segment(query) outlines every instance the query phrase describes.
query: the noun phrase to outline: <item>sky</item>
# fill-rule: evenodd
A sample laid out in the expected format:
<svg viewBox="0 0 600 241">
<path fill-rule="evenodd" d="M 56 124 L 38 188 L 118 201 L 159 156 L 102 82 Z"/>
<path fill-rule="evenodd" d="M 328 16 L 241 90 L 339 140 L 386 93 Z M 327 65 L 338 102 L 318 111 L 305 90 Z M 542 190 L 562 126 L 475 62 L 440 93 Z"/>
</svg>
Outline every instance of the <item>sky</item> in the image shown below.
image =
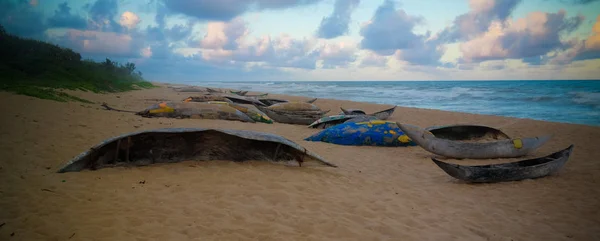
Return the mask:
<svg viewBox="0 0 600 241">
<path fill-rule="evenodd" d="M 123 63 L 132 61 L 147 80 L 165 82 L 236 81 L 403 80 L 517 80 L 546 79 L 553 80 L 600 79 L 600 0 L 367 0 L 80 0 L 76 1 L 54 0 L 0 0 L 0 24 L 11 34 L 49 42 L 78 51 L 84 58 L 102 61 L 106 58 Z"/>
</svg>

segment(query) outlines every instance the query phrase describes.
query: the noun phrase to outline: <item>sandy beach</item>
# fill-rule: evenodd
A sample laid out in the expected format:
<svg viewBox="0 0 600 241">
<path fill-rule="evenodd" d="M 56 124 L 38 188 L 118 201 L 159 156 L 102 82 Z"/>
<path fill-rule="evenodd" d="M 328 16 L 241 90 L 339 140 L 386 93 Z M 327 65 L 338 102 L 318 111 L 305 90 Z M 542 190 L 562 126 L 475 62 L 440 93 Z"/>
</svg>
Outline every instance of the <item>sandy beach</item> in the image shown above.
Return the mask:
<svg viewBox="0 0 600 241">
<path fill-rule="evenodd" d="M 386 240 L 600 240 L 600 161 L 600 148 L 597 142 L 600 128 L 589 126 L 401 107 L 397 108 L 390 120 L 422 126 L 469 123 L 487 125 L 499 128 L 512 137 L 526 137 L 552 134 L 553 138 L 529 157 L 543 156 L 575 144 L 574 154 L 558 174 L 539 179 L 491 184 L 467 184 L 450 177 L 431 161 L 432 154 L 419 147 L 389 147 L 343 146 L 320 142 L 308 142 L 303 139 L 319 131 L 302 125 L 245 123 L 239 121 L 144 118 L 128 113 L 106 111 L 99 105 L 103 102 L 120 109 L 140 110 L 161 100 L 179 101 L 196 93 L 180 93 L 164 86 L 160 88 L 113 94 L 96 94 L 84 92 L 68 92 L 97 103 L 87 104 L 73 102 L 65 103 L 0 92 L 2 103 L 0 184 L 0 240 Z M 202 127 L 253 130 L 281 135 L 318 154 L 339 167 L 291 167 L 261 162 L 188 162 L 131 168 L 108 168 L 92 171 L 56 173 L 59 167 L 80 153 L 108 138 L 129 132 L 167 127 Z M 364 109 L 367 113 L 385 109 L 391 106 L 319 98 L 314 104 L 337 115 L 340 107 Z M 490 164 L 490 160 L 449 160 L 449 162 L 468 164 Z M 298 100 L 307 100 L 312 98 L 269 94 L 270 97 Z M 496 160 L 492 162 L 506 162 L 524 158 Z"/>
</svg>

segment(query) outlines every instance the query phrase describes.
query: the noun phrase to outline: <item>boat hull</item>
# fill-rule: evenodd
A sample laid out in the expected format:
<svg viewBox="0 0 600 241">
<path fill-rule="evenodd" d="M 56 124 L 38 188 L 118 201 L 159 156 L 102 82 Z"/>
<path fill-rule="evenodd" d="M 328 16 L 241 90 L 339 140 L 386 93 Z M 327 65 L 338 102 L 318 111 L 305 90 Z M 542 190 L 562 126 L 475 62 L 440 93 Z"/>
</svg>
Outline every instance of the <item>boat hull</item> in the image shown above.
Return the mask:
<svg viewBox="0 0 600 241">
<path fill-rule="evenodd" d="M 528 179 L 533 179 L 547 176 L 557 172 L 565 165 L 573 151 L 574 146 L 571 145 L 565 149 L 559 151 L 543 157 L 508 163 L 476 166 L 469 166 L 443 162 L 435 158 L 431 158 L 436 165 L 449 175 L 457 179 L 468 182 L 477 183 L 492 183 L 499 182 L 518 181 Z"/>
<path fill-rule="evenodd" d="M 547 142 L 551 137 L 551 135 L 536 137 L 511 139 L 485 142 L 481 143 L 473 142 L 467 142 L 442 139 L 435 136 L 430 132 L 417 126 L 398 123 L 398 126 L 416 143 L 424 149 L 432 153 L 442 156 L 461 159 L 482 159 L 505 158 L 511 158 L 524 156 L 538 148 Z"/>
</svg>

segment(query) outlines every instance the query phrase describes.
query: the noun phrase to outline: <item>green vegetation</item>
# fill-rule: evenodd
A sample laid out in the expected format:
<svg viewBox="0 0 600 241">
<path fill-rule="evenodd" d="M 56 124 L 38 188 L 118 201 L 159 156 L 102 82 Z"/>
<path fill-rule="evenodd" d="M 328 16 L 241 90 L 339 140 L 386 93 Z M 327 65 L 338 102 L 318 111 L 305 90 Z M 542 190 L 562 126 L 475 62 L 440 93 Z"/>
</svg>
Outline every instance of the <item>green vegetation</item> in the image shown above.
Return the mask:
<svg viewBox="0 0 600 241">
<path fill-rule="evenodd" d="M 133 63 L 120 64 L 107 59 L 103 62 L 95 62 L 91 60 L 82 60 L 80 54 L 70 49 L 36 40 L 22 38 L 6 33 L 5 29 L 0 24 L 0 90 L 45 99 L 49 99 L 64 102 L 68 101 L 91 102 L 65 93 L 60 90 L 74 90 L 91 91 L 96 93 L 121 92 L 145 88 L 151 88 L 156 87 L 143 79 L 141 71 L 136 71 Z"/>
</svg>

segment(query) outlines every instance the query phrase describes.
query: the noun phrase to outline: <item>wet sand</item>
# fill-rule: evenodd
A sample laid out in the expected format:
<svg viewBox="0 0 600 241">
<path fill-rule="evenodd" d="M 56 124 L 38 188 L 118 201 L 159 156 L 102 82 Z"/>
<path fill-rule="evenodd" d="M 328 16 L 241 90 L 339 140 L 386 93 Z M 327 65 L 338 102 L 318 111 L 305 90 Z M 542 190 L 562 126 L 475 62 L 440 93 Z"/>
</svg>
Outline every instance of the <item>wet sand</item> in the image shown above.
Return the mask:
<svg viewBox="0 0 600 241">
<path fill-rule="evenodd" d="M 551 140 L 526 158 L 543 156 L 575 144 L 571 158 L 558 174 L 534 180 L 491 184 L 467 184 L 448 176 L 429 159 L 434 155 L 418 147 L 373 147 L 345 146 L 302 140 L 319 130 L 300 125 L 251 123 L 243 123 L 238 121 L 144 118 L 128 113 L 106 111 L 99 105 L 103 102 L 120 109 L 141 110 L 161 99 L 179 101 L 195 93 L 178 93 L 168 87 L 113 94 L 74 93 L 97 104 L 63 103 L 0 92 L 3 114 L 0 130 L 0 155 L 0 240 L 596 240 L 600 240 L 600 168 L 599 127 L 411 108 L 398 107 L 390 120 L 422 126 L 468 123 L 498 127 L 512 137 L 524 137 L 552 134 Z M 340 167 L 292 167 L 262 162 L 235 163 L 223 161 L 189 162 L 130 168 L 108 168 L 92 171 L 56 173 L 59 167 L 75 156 L 105 139 L 128 132 L 167 127 L 202 127 L 253 130 L 283 135 Z M 386 109 L 392 106 L 336 100 L 318 99 L 314 104 L 334 115 L 340 111 L 339 107 L 364 109 L 367 113 Z M 447 160 L 454 163 L 479 164 L 519 160 L 524 158 L 496 160 Z M 269 97 L 297 100 L 307 100 L 312 98 L 269 94 Z"/>
</svg>

